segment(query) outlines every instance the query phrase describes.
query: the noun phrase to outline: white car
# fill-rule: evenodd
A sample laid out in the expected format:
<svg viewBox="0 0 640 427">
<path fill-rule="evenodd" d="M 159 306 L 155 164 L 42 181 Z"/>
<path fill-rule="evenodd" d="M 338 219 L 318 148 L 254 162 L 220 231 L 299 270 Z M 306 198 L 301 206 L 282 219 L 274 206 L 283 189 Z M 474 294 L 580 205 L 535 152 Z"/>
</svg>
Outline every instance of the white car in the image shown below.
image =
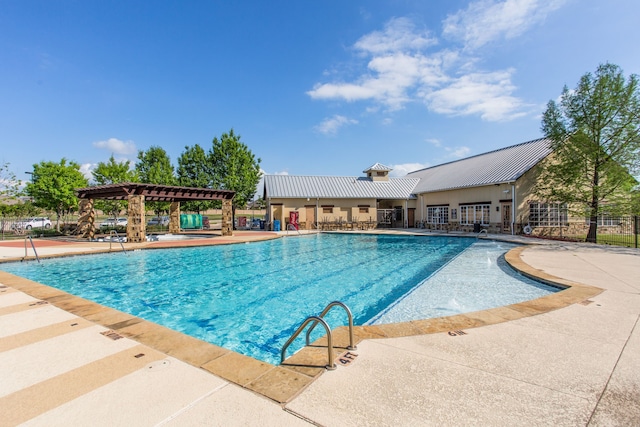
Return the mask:
<svg viewBox="0 0 640 427">
<path fill-rule="evenodd" d="M 51 220 L 47 217 L 30 217 L 32 218 L 27 218 L 23 220 L 15 222 L 11 228 L 18 229 L 22 229 L 27 230 L 39 228 L 50 229 L 52 225 Z"/>
<path fill-rule="evenodd" d="M 107 228 L 126 227 L 128 222 L 127 218 L 121 217 L 120 217 L 116 219 L 112 218 L 108 218 L 102 222 L 100 223 L 100 227 L 103 228 Z"/>
<path fill-rule="evenodd" d="M 167 216 L 161 216 L 159 217 L 154 217 L 150 219 L 147 223 L 148 226 L 167 226 L 169 223 L 169 217 Z"/>
</svg>

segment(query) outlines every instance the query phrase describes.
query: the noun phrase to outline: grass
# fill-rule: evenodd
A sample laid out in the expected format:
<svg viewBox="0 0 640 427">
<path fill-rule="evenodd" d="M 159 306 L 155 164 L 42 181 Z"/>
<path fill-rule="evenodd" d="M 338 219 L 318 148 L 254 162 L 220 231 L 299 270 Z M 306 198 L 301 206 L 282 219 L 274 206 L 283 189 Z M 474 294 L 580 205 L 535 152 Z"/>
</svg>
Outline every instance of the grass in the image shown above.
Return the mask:
<svg viewBox="0 0 640 427">
<path fill-rule="evenodd" d="M 636 241 L 640 246 L 640 235 L 626 234 L 597 234 L 597 244 L 605 244 L 617 246 L 632 247 L 636 247 Z M 586 234 L 579 235 L 565 236 L 565 237 L 573 239 L 580 241 L 586 241 Z"/>
</svg>

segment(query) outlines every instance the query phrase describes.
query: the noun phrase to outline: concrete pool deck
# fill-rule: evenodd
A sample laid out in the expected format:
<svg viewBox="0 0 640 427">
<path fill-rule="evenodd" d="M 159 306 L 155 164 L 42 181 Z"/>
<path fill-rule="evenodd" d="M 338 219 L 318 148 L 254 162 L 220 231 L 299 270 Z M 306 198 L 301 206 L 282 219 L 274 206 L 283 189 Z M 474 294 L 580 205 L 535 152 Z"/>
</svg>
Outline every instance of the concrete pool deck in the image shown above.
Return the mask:
<svg viewBox="0 0 640 427">
<path fill-rule="evenodd" d="M 514 253 L 512 261 L 538 275 L 574 283 L 572 298 L 485 311 L 440 325 L 441 330 L 428 330 L 417 336 L 415 329 L 432 327 L 418 321 L 362 331 L 354 362 L 322 375 L 286 375 L 283 368 L 261 372 L 262 365 L 244 365 L 235 353 L 215 356 L 180 343 L 163 351 L 157 331 L 137 335 L 131 331 L 142 324 L 95 307 L 76 305 L 73 313 L 59 308 L 68 299 L 53 295 L 30 295 L 18 289 L 26 283 L 12 285 L 2 276 L 0 292 L 0 425 L 163 425 L 569 425 L 640 425 L 640 254 L 638 250 L 563 243 L 545 242 Z M 40 256 L 105 250 L 99 245 L 70 243 L 37 248 Z M 24 257 L 24 247 L 5 247 L 0 241 L 0 259 Z M 236 233 L 234 240 L 269 238 L 269 233 Z M 246 385 L 233 375 L 262 379 L 262 389 Z M 307 382 L 294 394 L 284 398 L 288 386 L 297 381 Z M 193 367 L 195 358 L 214 358 L 201 368 Z M 112 316 L 110 323 L 92 320 Z M 175 350 L 190 347 L 190 355 Z M 103 324 L 119 325 L 116 332 Z"/>
</svg>

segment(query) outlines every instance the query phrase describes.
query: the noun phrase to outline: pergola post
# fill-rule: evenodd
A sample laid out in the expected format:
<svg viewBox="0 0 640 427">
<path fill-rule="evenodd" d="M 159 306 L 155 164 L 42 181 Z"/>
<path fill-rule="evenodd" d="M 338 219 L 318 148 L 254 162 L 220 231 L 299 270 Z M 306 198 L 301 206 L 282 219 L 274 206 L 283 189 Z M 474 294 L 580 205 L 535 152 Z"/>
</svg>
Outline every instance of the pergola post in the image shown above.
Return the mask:
<svg viewBox="0 0 640 427">
<path fill-rule="evenodd" d="M 145 214 L 145 195 L 128 195 L 128 218 L 126 235 L 127 239 L 127 242 L 136 243 L 140 243 L 146 241 L 146 225 L 144 220 Z"/>
<path fill-rule="evenodd" d="M 222 221 L 221 230 L 223 236 L 233 236 L 232 207 L 232 200 L 228 199 L 222 200 Z"/>
<path fill-rule="evenodd" d="M 80 199 L 79 203 L 77 227 L 75 233 L 81 235 L 81 237 L 91 239 L 95 238 L 95 220 L 94 199 Z"/>
<path fill-rule="evenodd" d="M 169 218 L 169 233 L 175 234 L 180 232 L 180 201 L 175 201 L 170 203 Z"/>
</svg>

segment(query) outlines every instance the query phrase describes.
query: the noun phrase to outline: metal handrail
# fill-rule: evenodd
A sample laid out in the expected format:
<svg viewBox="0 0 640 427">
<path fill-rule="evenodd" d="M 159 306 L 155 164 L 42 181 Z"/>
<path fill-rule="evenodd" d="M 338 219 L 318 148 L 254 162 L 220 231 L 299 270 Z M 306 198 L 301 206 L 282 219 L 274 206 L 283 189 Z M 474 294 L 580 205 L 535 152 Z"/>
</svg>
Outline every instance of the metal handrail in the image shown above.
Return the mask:
<svg viewBox="0 0 640 427">
<path fill-rule="evenodd" d="M 487 237 L 488 235 L 487 229 L 483 229 L 476 235 L 476 239 L 479 239 L 480 236 L 483 232 Z"/>
<path fill-rule="evenodd" d="M 285 359 L 286 350 L 288 347 L 309 323 L 312 322 L 321 323 L 325 329 L 327 334 L 328 359 L 328 363 L 326 366 L 326 370 L 335 370 L 337 366 L 333 362 L 334 358 L 333 353 L 333 347 L 332 336 L 331 331 L 327 323 L 321 317 L 317 316 L 310 316 L 301 324 L 296 331 L 284 345 L 281 351 L 281 363 L 283 363 Z"/>
<path fill-rule="evenodd" d="M 30 235 L 26 235 L 28 236 L 25 236 L 25 259 L 27 256 L 27 238 L 30 242 L 31 246 L 33 250 L 38 263 L 40 263 L 40 260 L 38 255 L 34 244 L 31 236 Z"/>
<path fill-rule="evenodd" d="M 110 237 L 109 242 L 110 244 L 109 249 L 111 252 L 112 248 L 112 238 L 114 234 L 117 238 L 118 242 L 119 242 L 123 252 L 126 254 L 128 254 L 127 253 L 124 247 L 123 243 L 120 238 L 116 230 L 111 230 L 110 233 Z"/>
<path fill-rule="evenodd" d="M 356 350 L 357 348 L 354 343 L 353 322 L 353 317 L 350 309 L 343 303 L 339 301 L 334 301 L 329 303 L 318 317 L 323 318 L 333 307 L 338 306 L 342 307 L 345 311 L 348 317 L 349 329 L 349 333 L 350 345 L 346 348 L 349 350 Z M 306 345 L 308 346 L 310 343 L 310 335 L 314 328 L 317 326 L 318 322 L 315 322 L 308 330 L 306 336 Z"/>
<path fill-rule="evenodd" d="M 287 235 L 289 234 L 289 230 L 292 230 L 297 231 L 298 234 L 301 235 L 300 230 L 295 228 L 296 227 L 292 224 L 288 224 L 287 227 Z"/>
</svg>

